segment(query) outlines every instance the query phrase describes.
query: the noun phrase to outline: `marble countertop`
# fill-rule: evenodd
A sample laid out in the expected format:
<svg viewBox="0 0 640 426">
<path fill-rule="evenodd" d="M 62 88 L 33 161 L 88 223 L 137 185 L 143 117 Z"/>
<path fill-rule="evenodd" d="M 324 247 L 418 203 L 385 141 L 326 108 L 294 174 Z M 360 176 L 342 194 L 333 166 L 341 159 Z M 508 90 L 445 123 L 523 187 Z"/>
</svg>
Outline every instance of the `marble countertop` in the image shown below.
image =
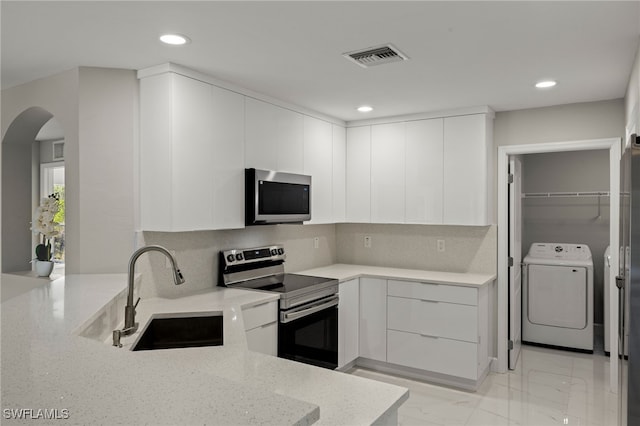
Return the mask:
<svg viewBox="0 0 640 426">
<path fill-rule="evenodd" d="M 123 348 L 116 348 L 98 340 L 77 335 L 91 319 L 126 290 L 126 275 L 72 275 L 49 282 L 3 301 L 1 306 L 2 348 L 1 364 L 3 423 L 74 424 L 269 424 L 277 425 L 334 424 L 371 424 L 398 408 L 408 397 L 408 389 L 253 352 L 247 350 L 241 308 L 278 298 L 268 293 L 219 288 L 176 299 L 144 299 L 139 303 L 137 319 L 141 330 L 152 313 L 216 311 L 224 313 L 224 346 L 135 352 L 128 350 L 137 335 L 122 338 Z M 10 410 L 30 410 L 26 420 L 9 420 L 6 413 Z M 54 411 L 62 420 L 34 419 L 44 409 Z M 2 288 L 20 283 L 7 283 L 4 274 Z"/>
<path fill-rule="evenodd" d="M 336 279 L 342 282 L 361 277 L 368 277 L 416 281 L 443 284 L 475 287 L 482 286 L 492 282 L 496 279 L 496 274 L 466 273 L 457 273 L 437 271 L 418 270 L 361 265 L 343 264 L 335 264 L 324 267 L 316 268 L 298 272 L 297 274 L 318 276 Z"/>
</svg>

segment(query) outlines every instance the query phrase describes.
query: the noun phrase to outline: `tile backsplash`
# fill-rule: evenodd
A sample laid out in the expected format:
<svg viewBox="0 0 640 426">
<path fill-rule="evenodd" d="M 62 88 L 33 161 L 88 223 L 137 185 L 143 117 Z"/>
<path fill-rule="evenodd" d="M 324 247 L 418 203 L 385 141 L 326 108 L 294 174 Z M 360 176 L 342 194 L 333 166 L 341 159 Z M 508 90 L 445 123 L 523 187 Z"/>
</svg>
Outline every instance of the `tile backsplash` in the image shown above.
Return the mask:
<svg viewBox="0 0 640 426">
<path fill-rule="evenodd" d="M 171 298 L 217 286 L 219 270 L 219 251 L 235 248 L 248 248 L 271 244 L 283 244 L 287 253 L 285 268 L 286 272 L 294 272 L 337 263 L 336 255 L 335 224 L 325 225 L 269 225 L 249 227 L 235 230 L 180 232 L 173 233 L 161 232 L 143 232 L 138 245 L 159 244 L 175 252 L 176 259 L 187 282 L 179 286 L 174 285 L 164 257 L 160 254 L 150 253 L 138 262 L 138 271 L 152 278 L 151 283 L 143 278 L 141 295 L 149 297 L 157 296 Z M 314 237 L 319 237 L 319 248 L 314 248 Z"/>
<path fill-rule="evenodd" d="M 337 258 L 340 263 L 386 266 L 400 268 L 460 272 L 495 273 L 497 266 L 497 229 L 496 225 L 483 227 L 432 225 L 420 225 L 340 224 L 336 227 Z M 437 251 L 437 240 L 444 240 L 444 251 Z M 365 235 L 371 237 L 371 248 L 366 248 L 364 242 Z"/>
<path fill-rule="evenodd" d="M 496 273 L 497 226 L 478 227 L 429 225 L 334 224 L 322 225 L 275 225 L 257 226 L 234 230 L 168 233 L 162 232 L 142 232 L 139 236 L 139 246 L 150 244 L 159 244 L 175 252 L 176 258 L 186 280 L 180 287 L 174 285 L 164 257 L 157 253 L 148 253 L 138 261 L 137 270 L 143 277 L 141 291 L 142 297 L 161 297 L 172 298 L 190 294 L 217 286 L 219 270 L 219 251 L 233 248 L 247 248 L 270 244 L 283 244 L 287 252 L 285 271 L 294 272 L 339 263 L 346 263 L 456 272 Z M 440 253 L 437 249 L 437 240 L 445 240 L 445 251 Z M 371 248 L 364 248 L 364 235 L 371 237 Z M 319 247 L 314 249 L 314 240 L 319 237 Z"/>
</svg>

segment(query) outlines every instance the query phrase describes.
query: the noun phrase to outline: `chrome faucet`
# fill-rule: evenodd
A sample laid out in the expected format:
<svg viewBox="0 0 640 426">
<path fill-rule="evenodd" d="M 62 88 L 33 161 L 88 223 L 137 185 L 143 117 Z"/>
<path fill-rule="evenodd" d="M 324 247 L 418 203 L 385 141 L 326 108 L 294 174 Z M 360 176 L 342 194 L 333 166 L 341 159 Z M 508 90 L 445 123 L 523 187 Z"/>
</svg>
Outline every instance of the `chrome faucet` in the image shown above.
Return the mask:
<svg viewBox="0 0 640 426">
<path fill-rule="evenodd" d="M 157 245 L 149 245 L 136 250 L 132 255 L 129 261 L 128 270 L 128 290 L 127 303 L 125 307 L 125 320 L 123 329 L 113 331 L 113 346 L 121 347 L 120 338 L 134 333 L 138 328 L 138 323 L 135 322 L 135 309 L 141 299 L 139 297 L 135 303 L 133 303 L 135 264 L 138 258 L 144 253 L 150 251 L 157 251 L 163 253 L 170 261 L 173 272 L 173 277 L 175 285 L 179 285 L 185 282 L 184 278 L 178 267 L 174 256 L 168 250 L 161 246 Z"/>
</svg>

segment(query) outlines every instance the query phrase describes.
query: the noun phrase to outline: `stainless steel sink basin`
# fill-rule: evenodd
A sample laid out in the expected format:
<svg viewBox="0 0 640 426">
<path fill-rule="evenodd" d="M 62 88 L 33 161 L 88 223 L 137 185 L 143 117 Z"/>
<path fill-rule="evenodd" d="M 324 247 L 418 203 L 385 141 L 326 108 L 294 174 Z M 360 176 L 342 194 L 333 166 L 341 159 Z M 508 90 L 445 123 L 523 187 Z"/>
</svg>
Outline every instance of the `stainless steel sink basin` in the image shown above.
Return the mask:
<svg viewBox="0 0 640 426">
<path fill-rule="evenodd" d="M 207 313 L 206 315 L 192 314 L 167 314 L 160 316 L 153 316 L 133 346 L 132 351 L 180 348 L 211 346 L 223 346 L 223 316 L 219 314 L 213 314 Z"/>
</svg>

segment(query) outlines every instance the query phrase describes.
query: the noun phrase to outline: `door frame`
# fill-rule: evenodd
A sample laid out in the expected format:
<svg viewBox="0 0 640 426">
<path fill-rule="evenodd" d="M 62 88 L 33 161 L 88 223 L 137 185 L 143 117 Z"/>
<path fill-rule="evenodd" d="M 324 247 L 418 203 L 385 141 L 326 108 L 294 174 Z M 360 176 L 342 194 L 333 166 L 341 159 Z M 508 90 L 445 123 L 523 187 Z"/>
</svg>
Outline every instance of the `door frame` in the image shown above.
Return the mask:
<svg viewBox="0 0 640 426">
<path fill-rule="evenodd" d="M 498 222 L 497 309 L 497 358 L 494 370 L 503 373 L 507 372 L 508 362 L 508 264 L 507 260 L 508 252 L 508 164 L 509 156 L 513 155 L 609 149 L 610 203 L 610 220 L 609 243 L 612 248 L 619 246 L 619 210 L 621 138 L 598 139 L 519 145 L 498 146 L 497 170 Z M 618 316 L 617 295 L 610 288 L 610 317 L 616 321 L 608 321 L 611 336 L 617 336 L 618 330 L 617 320 Z M 612 392 L 617 392 L 617 376 L 618 364 L 611 362 L 610 367 L 610 385 Z M 618 342 L 613 337 L 610 341 L 610 353 L 614 354 L 618 353 Z M 611 249 L 611 265 L 618 265 L 618 249 Z M 618 273 L 617 268 L 611 268 L 610 275 L 611 282 L 615 282 L 615 277 Z"/>
</svg>

